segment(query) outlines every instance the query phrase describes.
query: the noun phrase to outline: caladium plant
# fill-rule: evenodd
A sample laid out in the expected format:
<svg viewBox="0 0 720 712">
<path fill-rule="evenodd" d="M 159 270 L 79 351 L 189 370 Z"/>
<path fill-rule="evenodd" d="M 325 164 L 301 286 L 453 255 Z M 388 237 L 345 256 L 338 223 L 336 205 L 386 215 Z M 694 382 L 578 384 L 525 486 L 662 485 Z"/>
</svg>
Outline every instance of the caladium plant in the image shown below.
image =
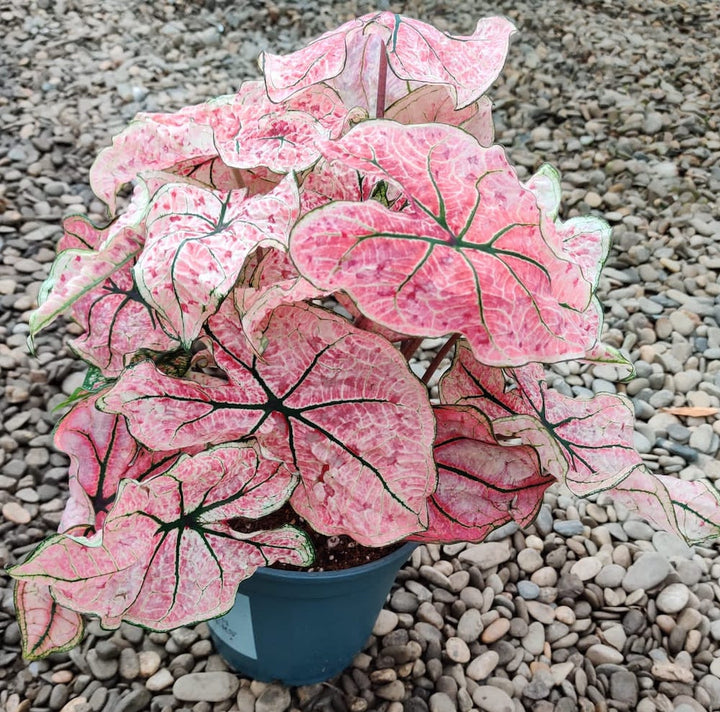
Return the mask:
<svg viewBox="0 0 720 712">
<path fill-rule="evenodd" d="M 161 631 L 222 615 L 230 608 L 239 582 L 273 561 L 305 567 L 314 557 L 307 530 L 376 547 L 402 541 L 477 542 L 506 522 L 532 523 L 548 486 L 559 481 L 580 497 L 610 490 L 625 505 L 694 542 L 720 536 L 720 507 L 715 489 L 650 473 L 633 447 L 632 408 L 620 394 L 569 399 L 545 383 L 545 365 L 573 359 L 628 365 L 622 355 L 601 344 L 602 310 L 594 291 L 609 244 L 609 226 L 597 217 L 559 218 L 560 177 L 547 165 L 523 183 L 502 146 L 493 145 L 492 104 L 486 93 L 503 65 L 514 26 L 504 18 L 485 18 L 470 37 L 454 37 L 413 19 L 381 11 L 349 22 L 290 55 L 261 57 L 262 80 L 244 82 L 237 93 L 169 114 L 142 114 L 101 153 L 90 171 L 91 185 L 113 218 L 101 229 L 80 216 L 67 219 L 59 253 L 30 322 L 31 338 L 63 313 L 75 320 L 83 332 L 69 345 L 89 366 L 86 381 L 55 431 L 55 445 L 70 456 L 69 500 L 58 531 L 12 570 L 25 655 L 33 659 L 77 644 L 85 615 L 95 615 L 107 629 L 128 622 Z M 426 338 L 445 340 L 435 359 L 420 376 L 407 362 Z M 444 357 L 453 359 L 432 399 L 428 384 Z M 118 215 L 118 194 L 131 181 L 136 190 Z M 278 510 L 289 511 L 296 524 L 277 524 Z"/>
</svg>

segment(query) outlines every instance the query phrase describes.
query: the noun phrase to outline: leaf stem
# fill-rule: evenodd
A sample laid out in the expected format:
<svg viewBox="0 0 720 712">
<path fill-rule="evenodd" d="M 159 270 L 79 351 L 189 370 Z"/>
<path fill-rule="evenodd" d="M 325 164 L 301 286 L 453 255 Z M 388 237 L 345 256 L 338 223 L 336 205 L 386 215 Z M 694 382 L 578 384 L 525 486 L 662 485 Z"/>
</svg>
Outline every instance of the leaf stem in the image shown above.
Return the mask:
<svg viewBox="0 0 720 712">
<path fill-rule="evenodd" d="M 405 340 L 401 344 L 401 353 L 406 360 L 409 360 L 422 343 L 423 338 L 410 338 Z"/>
<path fill-rule="evenodd" d="M 440 349 L 424 374 L 421 381 L 427 385 L 430 379 L 446 356 L 456 343 L 460 336 L 460 333 L 454 333 Z"/>
<path fill-rule="evenodd" d="M 241 171 L 237 168 L 234 167 L 230 169 L 233 176 L 237 183 L 236 189 L 241 189 L 245 187 L 245 182 Z"/>
<path fill-rule="evenodd" d="M 378 69 L 377 94 L 376 101 L 376 118 L 380 119 L 384 117 L 386 98 L 387 66 L 387 53 L 385 43 L 380 43 L 380 53 Z"/>
</svg>

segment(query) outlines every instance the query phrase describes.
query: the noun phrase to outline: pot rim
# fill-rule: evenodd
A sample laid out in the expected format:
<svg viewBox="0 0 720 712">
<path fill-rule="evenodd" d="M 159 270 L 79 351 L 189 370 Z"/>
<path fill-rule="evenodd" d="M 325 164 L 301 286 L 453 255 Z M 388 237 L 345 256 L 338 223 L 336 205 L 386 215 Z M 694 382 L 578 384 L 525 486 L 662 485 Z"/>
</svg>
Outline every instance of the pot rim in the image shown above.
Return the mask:
<svg viewBox="0 0 720 712">
<path fill-rule="evenodd" d="M 293 571 L 263 567 L 258 568 L 248 580 L 256 579 L 258 581 L 273 579 L 281 581 L 291 581 L 332 580 L 345 579 L 363 575 L 397 561 L 407 559 L 419 544 L 419 542 L 410 541 L 405 543 L 396 550 L 377 560 L 357 566 L 339 570 L 327 571 Z"/>
</svg>

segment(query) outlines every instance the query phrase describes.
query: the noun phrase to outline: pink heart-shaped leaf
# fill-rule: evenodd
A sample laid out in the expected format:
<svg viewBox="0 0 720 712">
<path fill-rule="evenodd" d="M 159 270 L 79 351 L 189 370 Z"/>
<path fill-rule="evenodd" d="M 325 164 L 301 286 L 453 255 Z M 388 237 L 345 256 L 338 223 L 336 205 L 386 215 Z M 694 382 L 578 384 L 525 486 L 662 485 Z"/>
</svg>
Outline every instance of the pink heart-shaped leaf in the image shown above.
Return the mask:
<svg viewBox="0 0 720 712">
<path fill-rule="evenodd" d="M 489 367 L 477 362 L 467 345 L 461 342 L 457 346 L 455 361 L 440 383 L 441 402 L 472 406 L 490 418 L 494 436 L 501 442 L 519 442 L 537 449 L 544 471 L 565 483 L 571 491 L 580 496 L 587 496 L 615 486 L 643 462 L 633 446 L 634 411 L 628 400 L 618 395 L 601 394 L 589 399 L 573 399 L 547 387 L 542 367 L 537 364 L 506 370 Z"/>
<path fill-rule="evenodd" d="M 261 63 L 269 96 L 274 101 L 283 101 L 299 90 L 321 82 L 326 82 L 338 91 L 347 106 L 362 106 L 373 116 L 378 115 L 376 106 L 378 74 L 382 66 L 381 53 L 385 53 L 390 70 L 387 77 L 386 95 L 391 103 L 408 93 L 408 85 L 439 84 L 448 86 L 456 97 L 455 105 L 459 108 L 475 102 L 489 87 L 501 70 L 505 60 L 510 35 L 515 31 L 512 23 L 501 17 L 487 18 L 479 21 L 473 34 L 469 36 L 450 36 L 425 23 L 388 12 L 367 14 L 323 35 L 303 49 L 285 56 L 262 53 Z"/>
<path fill-rule="evenodd" d="M 487 147 L 492 145 L 494 137 L 494 129 L 491 112 L 492 103 L 488 97 L 483 96 L 474 103 L 462 109 L 456 109 L 450 90 L 443 85 L 427 85 L 414 90 L 396 102 L 386 110 L 384 118 L 406 124 L 442 123 L 460 127 L 476 138 L 481 145 Z"/>
<path fill-rule="evenodd" d="M 189 378 L 169 378 L 146 362 L 128 369 L 103 399 L 103 409 L 126 415 L 131 433 L 152 449 L 222 442 L 251 436 L 301 474 L 302 481 L 293 496 L 292 505 L 315 529 L 329 535 L 346 534 L 369 546 L 390 543 L 426 526 L 426 499 L 436 480 L 432 454 L 434 422 L 425 387 L 410 372 L 400 354 L 382 338 L 356 329 L 339 316 L 305 305 L 282 306 L 273 311 L 264 334 L 267 346 L 260 359 L 239 329 L 234 306 L 227 301 L 206 326 L 216 363 L 229 380 L 199 383 Z M 392 381 L 392 392 L 383 386 Z"/>
<path fill-rule="evenodd" d="M 98 250 L 82 249 L 67 249 L 60 253 L 53 263 L 49 276 L 42 286 L 38 298 L 39 307 L 31 315 L 29 321 L 31 337 L 51 323 L 68 309 L 78 300 L 99 285 L 133 259 L 141 252 L 143 237 L 133 228 L 125 227 L 114 233 Z"/>
<path fill-rule="evenodd" d="M 71 314 L 75 321 L 84 329 L 84 333 L 70 342 L 71 349 L 87 362 L 97 367 L 108 378 L 116 378 L 134 354 L 142 350 L 157 352 L 169 352 L 180 348 L 180 342 L 168 335 L 161 327 L 154 313 L 143 300 L 136 289 L 132 275 L 132 263 L 128 263 L 103 282 L 72 304 Z"/>
<path fill-rule="evenodd" d="M 76 646 L 81 640 L 84 627 L 82 616 L 75 612 L 58 604 L 52 597 L 49 586 L 32 580 L 19 580 L 15 582 L 14 603 L 22 639 L 22 653 L 25 660 L 37 660 L 53 653 L 65 652 Z"/>
<path fill-rule="evenodd" d="M 100 152 L 90 170 L 90 183 L 94 193 L 108 205 L 111 214 L 115 214 L 116 204 L 115 196 L 122 185 L 131 181 L 142 171 L 167 170 L 179 163 L 190 160 L 197 161 L 217 156 L 210 122 L 225 114 L 227 105 L 234 99 L 230 95 L 202 104 L 186 107 L 175 113 L 139 113 L 131 124 L 113 139 L 112 144 Z"/>
<path fill-rule="evenodd" d="M 311 562 L 313 553 L 305 534 L 291 527 L 240 535 L 230 528 L 226 520 L 237 517 L 259 518 L 283 505 L 298 481 L 280 462 L 260 458 L 251 445 L 228 444 L 182 459 L 171 470 L 142 482 L 124 480 L 101 531 L 89 538 L 58 535 L 42 543 L 23 564 L 12 569 L 13 576 L 51 585 L 57 601 L 78 611 L 98 615 L 104 627 L 115 628 L 124 620 L 156 630 L 167 630 L 221 615 L 232 606 L 238 584 L 260 567 L 279 561 L 301 566 Z"/>
<path fill-rule="evenodd" d="M 690 481 L 681 480 L 673 476 L 652 474 L 644 466 L 639 466 L 609 492 L 613 500 L 622 504 L 642 517 L 651 521 L 664 530 L 675 532 L 691 545 L 720 539 L 720 496 L 716 488 L 710 483 L 702 480 Z"/>
<path fill-rule="evenodd" d="M 259 246 L 269 244 L 286 247 L 290 228 L 297 216 L 299 198 L 293 178 L 289 176 L 269 193 L 248 197 L 244 191 L 218 192 L 197 187 L 170 184 L 163 187 L 155 195 L 147 217 L 147 243 L 133 271 L 141 296 L 161 317 L 168 330 L 176 335 L 185 348 L 189 348 L 199 333 L 203 324 L 233 287 L 247 257 Z"/>
<path fill-rule="evenodd" d="M 435 446 L 435 459 L 438 466 L 438 485 L 429 502 L 429 529 L 411 538 L 431 542 L 481 541 L 494 530 L 514 519 L 522 526 L 526 526 L 533 521 L 541 505 L 544 491 L 556 480 L 542 474 L 537 455 L 531 447 L 499 445 L 485 417 L 474 409 L 455 406 L 440 406 L 435 408 L 437 431 Z"/>
<path fill-rule="evenodd" d="M 96 408 L 97 399 L 103 394 L 97 393 L 78 403 L 59 422 L 54 435 L 55 447 L 70 457 L 69 479 L 70 483 L 70 494 L 59 529 L 63 532 L 80 524 L 92 528 L 100 528 L 115 499 L 121 479 L 143 480 L 165 471 L 176 462 L 179 456 L 178 451 L 149 451 L 139 444 L 130 434 L 122 416 L 102 412 Z"/>
<path fill-rule="evenodd" d="M 548 235 L 534 194 L 520 183 L 500 147 L 483 148 L 467 133 L 447 125 L 404 126 L 388 121 L 372 121 L 359 125 L 339 141 L 327 143 L 327 158 L 341 160 L 364 173 L 399 185 L 410 206 L 395 212 L 372 200 L 358 203 L 335 202 L 311 212 L 300 220 L 291 234 L 290 255 L 301 274 L 322 290 L 347 292 L 364 315 L 398 332 L 431 337 L 459 331 L 468 339 L 478 360 L 497 366 L 521 365 L 530 361 L 555 361 L 581 356 L 597 341 L 601 316 L 590 284 L 568 254 L 557 253 L 555 236 Z"/>
<path fill-rule="evenodd" d="M 215 142 L 220 156 L 227 165 L 240 169 L 250 169 L 261 165 L 278 173 L 306 170 L 320 158 L 318 142 L 331 136 L 336 138 L 346 129 L 349 119 L 348 112 L 337 93 L 326 86 L 313 86 L 295 95 L 282 104 L 274 104 L 268 99 L 261 81 L 243 85 L 249 88 L 237 95 L 237 100 L 231 103 L 222 119 L 213 123 Z"/>
</svg>

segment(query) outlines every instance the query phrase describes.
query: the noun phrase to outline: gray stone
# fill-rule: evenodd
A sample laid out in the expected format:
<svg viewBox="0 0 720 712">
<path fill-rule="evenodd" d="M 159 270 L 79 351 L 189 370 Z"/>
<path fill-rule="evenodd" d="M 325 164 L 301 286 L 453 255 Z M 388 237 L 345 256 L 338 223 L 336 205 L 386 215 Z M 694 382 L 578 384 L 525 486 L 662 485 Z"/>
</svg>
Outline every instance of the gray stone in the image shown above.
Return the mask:
<svg viewBox="0 0 720 712">
<path fill-rule="evenodd" d="M 517 586 L 518 593 L 524 600 L 532 600 L 537 599 L 540 592 L 540 587 L 534 582 L 522 579 L 522 580 L 518 581 Z"/>
<path fill-rule="evenodd" d="M 415 595 L 402 589 L 400 589 L 391 596 L 390 603 L 391 608 L 400 613 L 414 613 L 418 607 L 418 600 Z"/>
<path fill-rule="evenodd" d="M 140 676 L 140 666 L 137 654 L 132 648 L 124 648 L 120 651 L 119 664 L 119 673 L 122 678 L 126 680 L 133 680 Z"/>
<path fill-rule="evenodd" d="M 285 712 L 290 706 L 292 701 L 290 691 L 287 687 L 277 684 L 270 684 L 260 693 L 256 701 L 255 708 L 255 712 Z"/>
<path fill-rule="evenodd" d="M 87 652 L 86 660 L 92 674 L 96 679 L 104 681 L 112 679 L 118 672 L 118 658 L 104 659 L 99 656 L 96 649 L 92 649 Z"/>
<path fill-rule="evenodd" d="M 504 691 L 496 687 L 487 685 L 485 686 L 478 686 L 472 693 L 472 699 L 479 709 L 485 712 L 515 712 L 515 708 L 512 698 Z"/>
<path fill-rule="evenodd" d="M 239 679 L 233 673 L 220 671 L 206 672 L 192 673 L 178 677 L 173 686 L 172 693 L 179 700 L 185 702 L 198 702 L 202 701 L 213 702 L 221 702 L 231 698 L 236 694 L 239 687 Z"/>
<path fill-rule="evenodd" d="M 673 614 L 682 610 L 687 606 L 690 596 L 690 591 L 687 586 L 681 583 L 674 583 L 664 588 L 658 595 L 656 599 L 657 608 L 664 613 Z"/>
<path fill-rule="evenodd" d="M 528 633 L 523 637 L 522 642 L 523 647 L 530 653 L 535 656 L 540 655 L 543 651 L 545 640 L 545 632 L 543 624 L 537 621 L 534 621 L 529 624 Z"/>
<path fill-rule="evenodd" d="M 594 580 L 597 585 L 603 588 L 614 588 L 621 585 L 623 579 L 627 571 L 621 566 L 617 564 L 608 564 L 601 569 Z"/>
<path fill-rule="evenodd" d="M 457 627 L 457 636 L 467 643 L 471 643 L 479 639 L 484 627 L 482 620 L 482 616 L 479 610 L 471 608 L 463 613 L 458 622 Z"/>
<path fill-rule="evenodd" d="M 540 509 L 534 523 L 534 525 L 538 533 L 542 537 L 546 536 L 552 531 L 553 523 L 553 519 L 551 511 L 547 505 L 543 505 Z"/>
<path fill-rule="evenodd" d="M 540 669 L 534 674 L 529 684 L 525 686 L 522 692 L 523 697 L 533 700 L 541 700 L 546 698 L 550 695 L 554 682 L 550 671 Z"/>
<path fill-rule="evenodd" d="M 457 712 L 455 704 L 449 696 L 443 692 L 436 692 L 430 696 L 428 703 L 430 712 Z"/>
<path fill-rule="evenodd" d="M 585 654 L 587 659 L 595 665 L 599 665 L 608 663 L 619 664 L 623 662 L 624 658 L 621 652 L 610 646 L 602 644 L 590 645 Z"/>
<path fill-rule="evenodd" d="M 691 559 L 693 555 L 693 551 L 691 547 L 676 535 L 672 533 L 663 531 L 658 531 L 653 534 L 652 541 L 654 548 L 669 559 L 676 557 L 682 557 L 687 559 Z"/>
<path fill-rule="evenodd" d="M 497 666 L 499 661 L 499 656 L 497 652 L 493 650 L 488 650 L 472 660 L 468 665 L 465 672 L 470 679 L 477 681 L 485 680 L 490 676 Z"/>
<path fill-rule="evenodd" d="M 569 537 L 579 535 L 584 532 L 584 525 L 578 520 L 558 520 L 553 523 L 553 530 L 562 536 Z"/>
<path fill-rule="evenodd" d="M 637 540 L 650 541 L 652 538 L 655 531 L 649 524 L 638 519 L 632 519 L 623 523 L 623 527 L 625 531 L 632 540 Z"/>
<path fill-rule="evenodd" d="M 501 542 L 493 542 L 470 545 L 463 551 L 459 553 L 458 558 L 462 561 L 486 569 L 492 568 L 508 561 L 511 556 L 511 546 L 509 541 L 503 541 Z"/>
<path fill-rule="evenodd" d="M 142 688 L 137 688 L 129 691 L 121 697 L 115 706 L 112 712 L 141 712 L 148 709 L 152 696 L 149 690 Z"/>
<path fill-rule="evenodd" d="M 639 687 L 636 675 L 631 672 L 624 670 L 618 670 L 610 675 L 610 698 L 620 701 L 629 705 L 631 709 L 637 704 L 639 692 Z"/>
<path fill-rule="evenodd" d="M 468 663 L 471 658 L 470 650 L 466 642 L 459 637 L 453 636 L 446 641 L 445 650 L 448 657 L 451 661 L 462 664 Z"/>
<path fill-rule="evenodd" d="M 664 555 L 654 552 L 648 552 L 641 555 L 632 565 L 628 570 L 622 582 L 622 586 L 628 593 L 639 589 L 649 590 L 654 588 L 661 584 L 671 572 L 671 567 Z"/>
<path fill-rule="evenodd" d="M 387 609 L 382 609 L 377 618 L 373 628 L 373 634 L 377 636 L 381 637 L 389 633 L 396 628 L 399 619 L 396 613 Z"/>
<path fill-rule="evenodd" d="M 256 696 L 247 688 L 240 688 L 237 693 L 236 700 L 236 704 L 239 712 L 255 712 Z M 303 688 L 298 688 L 298 694 L 300 695 Z"/>
</svg>

